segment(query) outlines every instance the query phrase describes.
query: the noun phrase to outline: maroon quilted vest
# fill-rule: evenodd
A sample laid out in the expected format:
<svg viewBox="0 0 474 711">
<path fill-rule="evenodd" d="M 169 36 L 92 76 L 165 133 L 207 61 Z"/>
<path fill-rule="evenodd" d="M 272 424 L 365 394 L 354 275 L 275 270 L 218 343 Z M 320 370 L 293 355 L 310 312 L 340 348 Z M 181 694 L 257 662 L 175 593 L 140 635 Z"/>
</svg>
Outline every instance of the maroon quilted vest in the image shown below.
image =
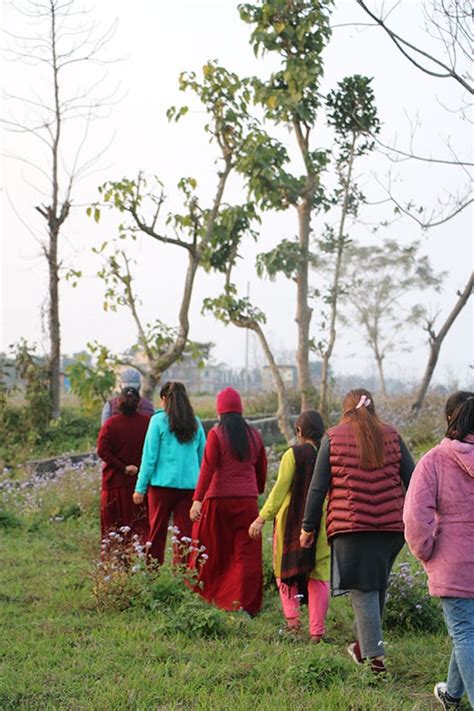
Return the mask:
<svg viewBox="0 0 474 711">
<path fill-rule="evenodd" d="M 328 430 L 330 444 L 331 484 L 328 501 L 327 528 L 328 538 L 340 533 L 360 531 L 387 531 L 400 532 L 404 530 L 402 515 L 404 500 L 404 493 L 399 473 L 401 456 L 399 436 L 395 429 L 384 424 L 384 466 L 380 469 L 365 470 L 360 467 L 358 452 L 351 424 L 341 424 Z"/>
</svg>

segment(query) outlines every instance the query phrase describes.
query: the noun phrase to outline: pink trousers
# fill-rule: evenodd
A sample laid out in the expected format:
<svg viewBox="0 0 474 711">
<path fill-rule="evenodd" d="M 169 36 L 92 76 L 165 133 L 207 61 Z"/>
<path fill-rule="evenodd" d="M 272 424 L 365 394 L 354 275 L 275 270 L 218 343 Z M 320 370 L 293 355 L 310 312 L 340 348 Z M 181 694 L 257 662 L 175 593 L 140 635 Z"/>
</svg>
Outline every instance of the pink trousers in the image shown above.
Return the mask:
<svg viewBox="0 0 474 711">
<path fill-rule="evenodd" d="M 309 630 L 311 636 L 322 636 L 325 631 L 325 618 L 327 613 L 329 601 L 329 582 L 310 578 L 308 582 L 308 600 L 309 622 Z M 300 602 L 296 584 L 289 586 L 282 583 L 280 578 L 276 578 L 284 615 L 290 626 L 299 622 L 300 616 Z"/>
</svg>

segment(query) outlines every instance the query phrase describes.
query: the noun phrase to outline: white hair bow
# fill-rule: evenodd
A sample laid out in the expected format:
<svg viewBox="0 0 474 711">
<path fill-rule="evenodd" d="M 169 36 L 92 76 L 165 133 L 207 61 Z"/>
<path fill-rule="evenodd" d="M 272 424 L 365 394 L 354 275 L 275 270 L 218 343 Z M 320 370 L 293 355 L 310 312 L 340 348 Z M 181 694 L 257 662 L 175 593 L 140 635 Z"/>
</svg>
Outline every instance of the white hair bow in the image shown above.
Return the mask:
<svg viewBox="0 0 474 711">
<path fill-rule="evenodd" d="M 368 407 L 371 403 L 371 399 L 364 395 L 365 394 L 361 395 L 360 399 L 355 409 L 359 409 L 363 406 Z"/>
</svg>

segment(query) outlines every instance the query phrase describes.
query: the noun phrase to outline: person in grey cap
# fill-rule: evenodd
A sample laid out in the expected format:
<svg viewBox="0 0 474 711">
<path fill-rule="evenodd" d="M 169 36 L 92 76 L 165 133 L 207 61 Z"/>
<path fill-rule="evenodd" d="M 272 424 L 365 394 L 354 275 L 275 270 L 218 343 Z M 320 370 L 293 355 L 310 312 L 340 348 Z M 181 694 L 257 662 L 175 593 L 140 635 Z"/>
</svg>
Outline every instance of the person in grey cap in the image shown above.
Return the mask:
<svg viewBox="0 0 474 711">
<path fill-rule="evenodd" d="M 139 395 L 140 385 L 140 375 L 138 371 L 132 368 L 128 368 L 120 374 L 120 390 L 122 391 L 128 388 L 133 388 Z M 101 419 L 101 426 L 111 416 L 119 414 L 119 397 L 115 396 L 105 402 L 102 412 Z M 144 398 L 140 397 L 137 413 L 152 416 L 155 410 L 152 402 Z"/>
</svg>

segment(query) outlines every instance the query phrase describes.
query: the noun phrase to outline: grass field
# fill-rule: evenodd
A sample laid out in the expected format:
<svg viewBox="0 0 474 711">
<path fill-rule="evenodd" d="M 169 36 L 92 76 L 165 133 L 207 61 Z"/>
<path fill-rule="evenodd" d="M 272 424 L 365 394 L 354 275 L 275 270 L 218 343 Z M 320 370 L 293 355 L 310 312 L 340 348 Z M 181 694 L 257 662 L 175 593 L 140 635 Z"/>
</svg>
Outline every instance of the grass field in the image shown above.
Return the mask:
<svg viewBox="0 0 474 711">
<path fill-rule="evenodd" d="M 353 664 L 344 648 L 352 636 L 348 599 L 338 598 L 331 602 L 327 633 L 328 644 L 310 645 L 306 636 L 294 641 L 279 633 L 283 621 L 275 589 L 267 585 L 263 613 L 251 620 L 241 614 L 219 613 L 225 621 L 225 633 L 217 639 L 200 635 L 192 625 L 193 607 L 174 627 L 171 607 L 159 606 L 152 613 L 137 605 L 121 611 L 115 608 L 100 612 L 94 600 L 92 578 L 99 540 L 97 509 L 98 472 L 69 471 L 58 480 L 34 487 L 5 490 L 4 503 L 20 520 L 5 515 L 0 532 L 0 710 L 83 711 L 141 711 L 187 709 L 238 711 L 275 709 L 333 711 L 426 711 L 440 707 L 432 696 L 433 682 L 444 679 L 451 645 L 444 634 L 387 632 L 385 636 L 389 674 L 385 682 Z M 264 532 L 268 568 L 270 528 Z M 207 611 L 206 603 L 196 602 Z"/>
</svg>

